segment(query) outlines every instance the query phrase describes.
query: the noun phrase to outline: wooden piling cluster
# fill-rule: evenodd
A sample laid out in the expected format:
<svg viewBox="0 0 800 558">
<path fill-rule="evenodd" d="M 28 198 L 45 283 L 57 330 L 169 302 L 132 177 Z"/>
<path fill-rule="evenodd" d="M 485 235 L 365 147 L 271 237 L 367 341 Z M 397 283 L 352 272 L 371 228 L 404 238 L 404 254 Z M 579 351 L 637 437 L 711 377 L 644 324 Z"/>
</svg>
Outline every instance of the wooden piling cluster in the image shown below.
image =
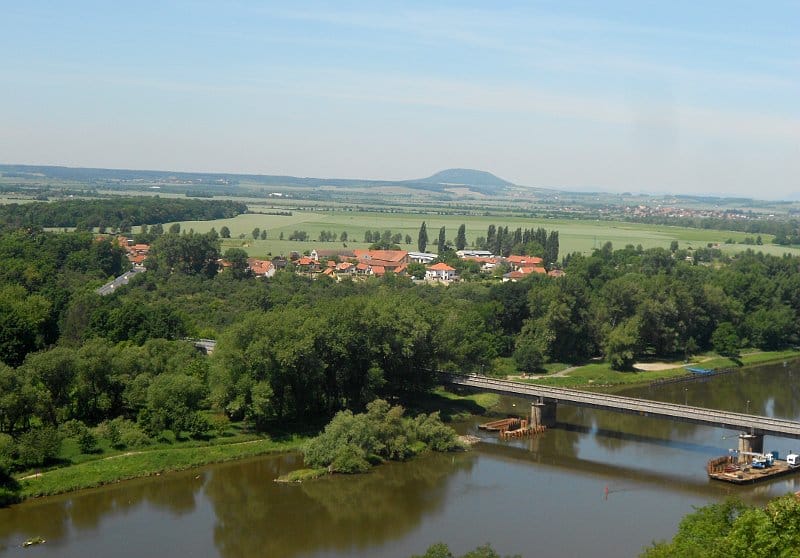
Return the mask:
<svg viewBox="0 0 800 558">
<path fill-rule="evenodd" d="M 504 440 L 516 438 L 521 438 L 542 433 L 546 430 L 546 426 L 542 425 L 528 425 L 526 420 L 521 420 L 522 424 L 519 429 L 509 430 L 501 430 L 499 434 L 500 438 Z"/>
<path fill-rule="evenodd" d="M 715 473 L 721 473 L 726 471 L 726 469 L 734 465 L 734 459 L 732 455 L 728 455 L 711 459 L 707 463 L 707 472 L 709 475 Z"/>
<path fill-rule="evenodd" d="M 500 431 L 509 430 L 513 428 L 519 428 L 522 421 L 519 418 L 513 417 L 492 421 L 479 425 L 480 429 L 492 431 Z"/>
<path fill-rule="evenodd" d="M 492 421 L 479 425 L 480 429 L 498 432 L 500 439 L 506 440 L 516 438 L 521 438 L 541 433 L 546 430 L 546 426 L 542 425 L 531 425 L 527 419 L 522 419 L 514 417 Z"/>
</svg>

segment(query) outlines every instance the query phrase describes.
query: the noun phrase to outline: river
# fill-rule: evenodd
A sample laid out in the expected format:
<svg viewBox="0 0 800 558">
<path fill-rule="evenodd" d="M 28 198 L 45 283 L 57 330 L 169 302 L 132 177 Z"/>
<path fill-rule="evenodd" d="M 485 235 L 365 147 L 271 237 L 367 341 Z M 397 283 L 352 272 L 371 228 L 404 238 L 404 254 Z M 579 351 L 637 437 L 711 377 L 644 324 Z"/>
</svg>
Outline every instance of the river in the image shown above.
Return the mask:
<svg viewBox="0 0 800 558">
<path fill-rule="evenodd" d="M 429 545 L 442 540 L 458 555 L 489 541 L 500 554 L 518 553 L 524 556 L 584 556 L 616 558 L 637 555 L 650 541 L 672 537 L 682 516 L 698 506 L 734 495 L 755 504 L 800 488 L 800 475 L 748 487 L 737 487 L 706 479 L 705 461 L 737 446 L 736 432 L 682 423 L 564 406 L 558 408 L 558 425 L 536 438 L 503 442 L 477 429 L 478 418 L 457 425 L 460 431 L 481 436 L 484 440 L 467 453 L 431 455 L 405 463 L 383 465 L 366 475 L 327 478 L 298 485 L 276 484 L 273 479 L 303 464 L 298 455 L 270 456 L 134 481 L 0 509 L 0 556 L 119 557 L 147 556 L 332 558 L 345 557 L 405 557 L 423 553 Z M 800 367 L 796 364 L 766 366 L 705 381 L 631 390 L 622 394 L 800 420 Z M 766 437 L 765 450 L 778 450 L 782 456 L 800 446 L 800 441 Z M 525 413 L 527 403 L 506 397 L 496 414 Z M 20 543 L 38 535 L 47 543 L 22 550 Z"/>
</svg>

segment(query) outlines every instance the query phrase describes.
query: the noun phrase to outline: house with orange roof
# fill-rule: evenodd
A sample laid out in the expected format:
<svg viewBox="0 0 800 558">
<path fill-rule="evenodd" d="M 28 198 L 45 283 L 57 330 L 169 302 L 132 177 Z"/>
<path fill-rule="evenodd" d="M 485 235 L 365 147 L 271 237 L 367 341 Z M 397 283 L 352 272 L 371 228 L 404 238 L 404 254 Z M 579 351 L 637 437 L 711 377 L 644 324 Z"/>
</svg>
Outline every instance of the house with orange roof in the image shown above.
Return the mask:
<svg viewBox="0 0 800 558">
<path fill-rule="evenodd" d="M 365 263 L 359 263 L 355 265 L 355 273 L 359 275 L 365 275 L 369 273 L 370 266 Z"/>
<path fill-rule="evenodd" d="M 502 282 L 516 282 L 526 277 L 528 275 L 518 271 L 513 271 L 503 275 Z"/>
<path fill-rule="evenodd" d="M 518 271 L 525 267 L 542 266 L 543 262 L 543 258 L 532 256 L 511 255 L 506 258 L 506 262 L 515 270 Z"/>
<path fill-rule="evenodd" d="M 456 277 L 456 270 L 452 267 L 440 261 L 439 263 L 431 265 L 426 268 L 426 279 L 436 281 L 453 281 Z"/>
<path fill-rule="evenodd" d="M 546 270 L 542 267 L 538 266 L 531 266 L 527 267 L 523 267 L 518 270 L 520 272 L 527 275 L 528 274 L 536 273 L 537 274 L 547 274 Z"/>
<path fill-rule="evenodd" d="M 297 270 L 301 272 L 311 273 L 319 270 L 319 262 L 307 256 L 303 256 L 294 262 L 297 267 Z"/>
<path fill-rule="evenodd" d="M 342 262 L 337 264 L 335 269 L 338 274 L 352 274 L 356 272 L 356 267 L 353 263 L 349 262 Z"/>
<path fill-rule="evenodd" d="M 363 263 L 369 266 L 381 266 L 387 271 L 393 271 L 400 266 L 409 263 L 408 252 L 401 250 L 369 250 L 357 249 L 353 251 L 359 263 Z"/>
<path fill-rule="evenodd" d="M 144 268 L 144 261 L 146 260 L 147 256 L 143 254 L 128 254 L 128 258 L 132 265 L 136 268 Z"/>
<path fill-rule="evenodd" d="M 261 260 L 253 258 L 248 258 L 247 261 L 249 270 L 256 277 L 273 277 L 276 271 L 276 268 L 271 260 Z"/>
</svg>

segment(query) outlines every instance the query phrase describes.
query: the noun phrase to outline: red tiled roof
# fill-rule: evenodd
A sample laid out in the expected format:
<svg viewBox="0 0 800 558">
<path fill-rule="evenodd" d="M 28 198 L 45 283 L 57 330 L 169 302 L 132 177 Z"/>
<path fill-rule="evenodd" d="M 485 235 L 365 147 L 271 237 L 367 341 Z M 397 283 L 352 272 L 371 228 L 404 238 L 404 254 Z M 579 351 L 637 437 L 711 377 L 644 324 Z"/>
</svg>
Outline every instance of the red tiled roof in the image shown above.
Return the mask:
<svg viewBox="0 0 800 558">
<path fill-rule="evenodd" d="M 369 250 L 357 249 L 352 251 L 359 260 L 364 261 L 380 260 L 389 264 L 393 267 L 403 262 L 408 256 L 408 252 L 400 250 Z"/>
<path fill-rule="evenodd" d="M 446 264 L 442 262 L 429 266 L 427 269 L 433 271 L 455 271 L 455 269 Z"/>
<path fill-rule="evenodd" d="M 336 267 L 336 262 L 333 260 L 328 260 L 327 263 L 327 267 L 332 268 Z"/>
<path fill-rule="evenodd" d="M 540 264 L 544 261 L 541 257 L 529 256 L 511 255 L 506 258 L 509 263 L 520 265 L 527 264 Z"/>
<path fill-rule="evenodd" d="M 348 262 L 341 262 L 343 263 L 339 263 L 336 267 L 337 270 L 342 271 L 347 271 L 354 267 L 352 263 Z"/>
<path fill-rule="evenodd" d="M 334 272 L 333 268 L 326 268 L 322 273 L 329 276 L 333 274 Z"/>
<path fill-rule="evenodd" d="M 386 271 L 385 267 L 383 266 L 375 265 L 377 266 L 371 266 L 371 270 L 372 274 L 377 275 L 384 275 Z"/>
<path fill-rule="evenodd" d="M 365 271 L 370 267 L 366 264 L 364 263 L 360 263 L 356 265 L 356 269 L 360 271 Z"/>
<path fill-rule="evenodd" d="M 312 265 L 316 263 L 317 262 L 309 257 L 303 256 L 296 262 L 297 265 L 304 266 Z"/>
<path fill-rule="evenodd" d="M 248 258 L 248 266 L 252 273 L 256 275 L 264 275 L 270 271 L 273 267 L 272 261 L 266 260 L 259 260 L 252 258 Z"/>
<path fill-rule="evenodd" d="M 541 274 L 545 274 L 546 270 L 542 267 L 536 266 L 531 266 L 527 267 L 523 267 L 519 269 L 519 273 L 520 272 L 524 274 L 536 273 Z"/>
</svg>

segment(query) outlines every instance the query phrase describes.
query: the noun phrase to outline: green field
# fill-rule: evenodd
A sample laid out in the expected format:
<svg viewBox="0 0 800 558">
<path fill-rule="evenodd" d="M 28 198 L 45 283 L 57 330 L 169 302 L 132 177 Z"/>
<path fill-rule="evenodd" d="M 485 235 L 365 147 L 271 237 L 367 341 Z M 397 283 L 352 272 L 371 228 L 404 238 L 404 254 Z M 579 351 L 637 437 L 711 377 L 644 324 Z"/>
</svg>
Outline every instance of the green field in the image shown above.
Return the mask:
<svg viewBox="0 0 800 558">
<path fill-rule="evenodd" d="M 341 242 L 323 243 L 316 241 L 321 230 L 332 231 L 339 235 L 345 230 L 348 234 L 347 248 L 360 248 L 368 246 L 363 241 L 366 230 L 386 230 L 411 236 L 412 243 L 402 247 L 411 250 L 416 250 L 416 240 L 421 222 L 426 220 L 430 242 L 437 239 L 439 227 L 446 227 L 448 241 L 453 239 L 460 224 L 465 223 L 468 242 L 472 243 L 477 237 L 485 236 L 489 224 L 508 226 L 510 230 L 541 227 L 559 231 L 561 255 L 574 252 L 588 253 L 610 241 L 616 249 L 628 244 L 667 248 L 673 240 L 677 240 L 682 248 L 700 248 L 710 243 L 719 245 L 725 252 L 734 253 L 750 248 L 777 255 L 787 253 L 800 254 L 800 249 L 773 245 L 751 246 L 740 244 L 724 245 L 726 238 L 741 242 L 750 235 L 745 233 L 607 221 L 536 219 L 520 217 L 437 215 L 414 213 L 388 213 L 353 211 L 293 211 L 291 216 L 244 214 L 231 219 L 181 222 L 181 229 L 207 233 L 213 226 L 218 232 L 223 225 L 230 229 L 232 238 L 223 242 L 223 249 L 242 246 L 252 257 L 262 257 L 318 248 L 329 249 L 343 247 Z M 309 235 L 310 241 L 298 242 L 278 239 L 282 232 L 285 239 L 295 230 L 305 230 Z M 255 227 L 269 231 L 267 240 L 253 240 L 251 233 Z M 263 206 L 251 205 L 253 211 L 274 211 Z M 435 250 L 434 246 L 429 242 L 428 250 Z M 237 238 L 243 233 L 244 239 Z M 772 240 L 765 237 L 764 242 Z"/>
</svg>

